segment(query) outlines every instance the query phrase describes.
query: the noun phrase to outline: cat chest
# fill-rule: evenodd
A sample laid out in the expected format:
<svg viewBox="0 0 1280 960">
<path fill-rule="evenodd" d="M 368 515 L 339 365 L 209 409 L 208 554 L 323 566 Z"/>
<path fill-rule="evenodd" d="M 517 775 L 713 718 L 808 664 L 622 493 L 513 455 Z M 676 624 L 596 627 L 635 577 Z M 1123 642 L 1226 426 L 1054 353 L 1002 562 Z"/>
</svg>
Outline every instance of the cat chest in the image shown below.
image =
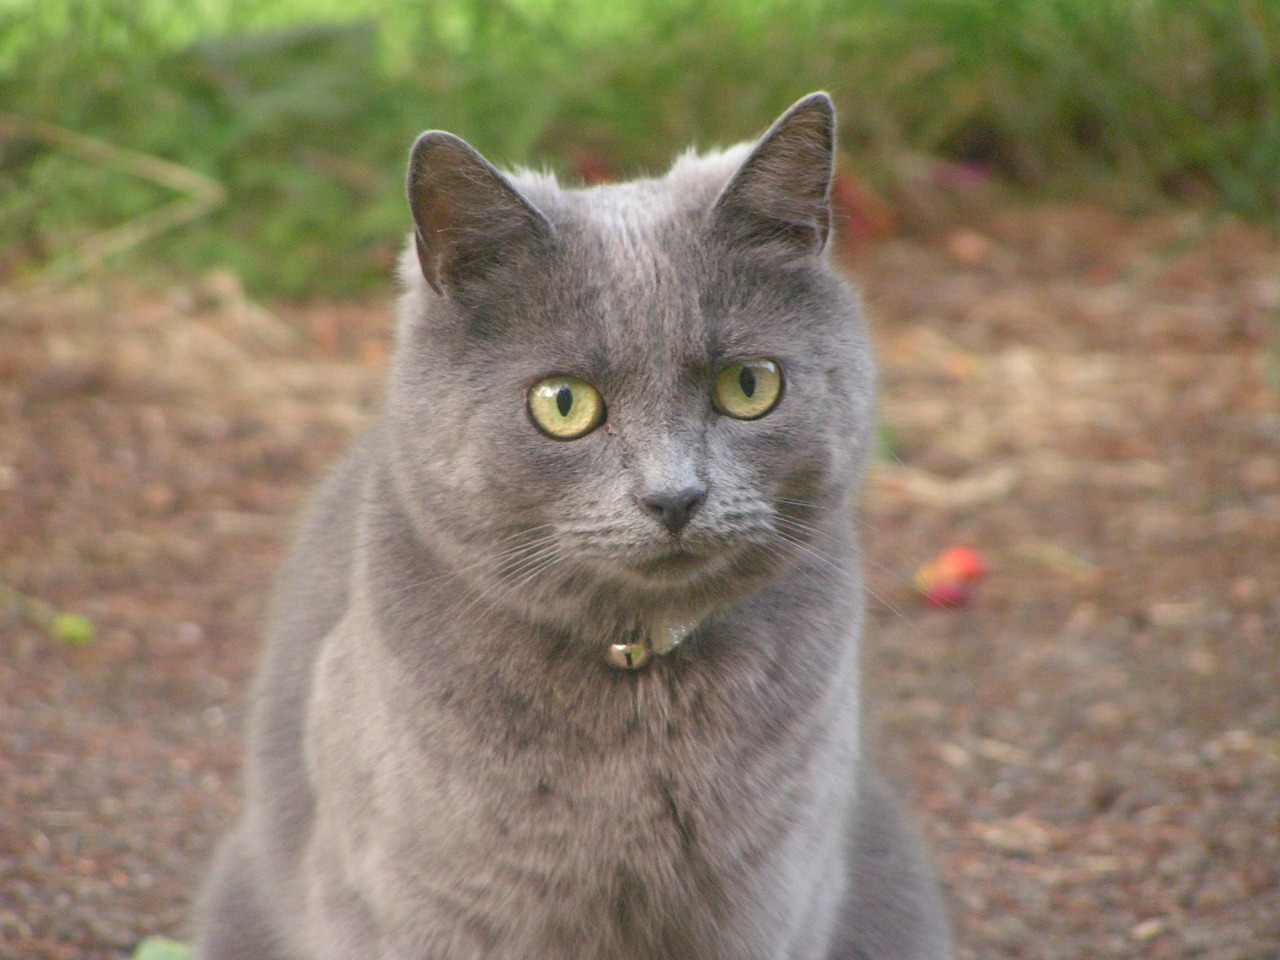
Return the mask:
<svg viewBox="0 0 1280 960">
<path fill-rule="evenodd" d="M 322 798 L 320 832 L 328 848 L 320 858 L 334 883 L 362 890 L 372 912 L 397 929 L 443 932 L 474 942 L 489 956 L 658 957 L 717 956 L 714 945 L 727 928 L 770 913 L 777 890 L 787 886 L 779 865 L 791 862 L 805 803 L 797 796 L 750 797 L 710 779 L 648 760 L 630 765 L 622 759 L 530 778 L 526 772 L 438 756 L 409 772 L 403 759 L 360 771 L 349 757 L 342 802 Z"/>
<path fill-rule="evenodd" d="M 711 946 L 728 926 L 775 913 L 775 897 L 807 836 L 838 834 L 837 803 L 815 790 L 814 767 L 830 762 L 810 728 L 770 741 L 709 735 L 707 729 L 637 728 L 586 749 L 567 741 L 480 742 L 456 711 L 411 709 L 353 658 L 332 648 L 319 666 L 311 716 L 310 763 L 318 804 L 316 863 L 332 883 L 362 891 L 373 913 L 396 929 L 453 930 L 460 937 L 475 938 L 482 955 L 626 956 L 666 957 L 717 956 Z"/>
<path fill-rule="evenodd" d="M 718 790 L 651 760 L 631 766 L 621 761 L 542 778 L 531 786 L 520 777 L 491 774 L 476 785 L 468 811 L 442 816 L 439 808 L 419 807 L 414 826 L 416 841 L 397 852 L 413 864 L 405 872 L 421 879 L 423 892 L 449 920 L 486 933 L 497 955 L 600 957 L 713 957 L 726 928 L 770 913 L 772 892 L 786 885 L 779 865 L 790 862 L 798 810 L 738 795 L 731 810 Z"/>
<path fill-rule="evenodd" d="M 684 877 L 740 876 L 765 863 L 769 846 L 778 842 L 812 799 L 805 788 L 780 776 L 759 776 L 759 769 L 735 770 L 734 764 L 686 753 L 625 753 L 587 761 L 559 762 L 545 755 L 530 763 L 504 761 L 485 754 L 441 751 L 412 757 L 388 757 L 366 777 L 354 777 L 368 792 L 361 805 L 387 828 L 416 838 L 408 853 L 447 873 L 481 866 L 508 885 L 527 882 L 530 895 L 544 892 L 558 898 L 616 884 L 645 887 L 645 899 L 686 898 L 691 892 L 670 881 Z"/>
</svg>

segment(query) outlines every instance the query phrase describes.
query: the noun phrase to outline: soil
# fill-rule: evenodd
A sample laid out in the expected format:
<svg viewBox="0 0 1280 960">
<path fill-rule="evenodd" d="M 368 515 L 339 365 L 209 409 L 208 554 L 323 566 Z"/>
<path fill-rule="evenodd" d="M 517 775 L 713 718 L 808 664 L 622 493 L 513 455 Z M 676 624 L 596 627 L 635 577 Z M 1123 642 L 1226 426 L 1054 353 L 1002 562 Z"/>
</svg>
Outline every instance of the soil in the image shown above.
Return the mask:
<svg viewBox="0 0 1280 960">
<path fill-rule="evenodd" d="M 1280 956 L 1280 246 L 1243 225 L 1182 212 L 1133 219 L 1078 206 L 996 210 L 956 228 L 867 244 L 848 258 L 864 290 L 882 360 L 887 456 L 874 469 L 864 506 L 874 604 L 864 652 L 871 735 L 913 803 L 941 865 L 963 958 L 1202 958 L 1246 960 Z M 298 504 L 377 403 L 390 326 L 390 303 L 266 308 L 245 299 L 234 277 L 222 274 L 172 289 L 108 279 L 59 292 L 0 289 L 0 957 L 125 958 L 144 935 L 188 936 L 191 896 L 212 845 L 236 813 L 244 698 L 269 584 Z M 992 568 L 966 607 L 930 609 L 910 583 L 915 569 L 955 543 L 976 549 Z M 88 616 L 97 638 L 77 646 L 51 628 L 54 611 Z"/>
</svg>

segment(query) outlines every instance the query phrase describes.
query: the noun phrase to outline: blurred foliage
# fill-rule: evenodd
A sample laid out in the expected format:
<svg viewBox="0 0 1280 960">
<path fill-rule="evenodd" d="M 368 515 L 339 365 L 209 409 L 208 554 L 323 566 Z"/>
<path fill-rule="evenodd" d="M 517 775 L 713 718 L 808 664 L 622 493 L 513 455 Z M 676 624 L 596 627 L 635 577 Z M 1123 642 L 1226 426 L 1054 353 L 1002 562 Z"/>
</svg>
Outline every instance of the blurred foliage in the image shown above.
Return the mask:
<svg viewBox="0 0 1280 960">
<path fill-rule="evenodd" d="M 192 949 L 183 943 L 156 936 L 144 938 L 137 946 L 131 960 L 190 960 Z"/>
<path fill-rule="evenodd" d="M 224 183 L 231 201 L 215 215 L 159 238 L 134 255 L 194 269 L 222 263 L 239 272 L 256 293 L 289 296 L 353 292 L 383 282 L 407 221 L 401 186 L 406 150 L 419 130 L 438 126 L 459 132 L 498 163 L 547 162 L 570 174 L 587 162 L 624 174 L 658 167 L 684 145 L 732 142 L 754 134 L 794 98 L 817 87 L 831 90 L 842 111 L 845 144 L 869 179 L 889 189 L 921 153 L 971 162 L 1031 191 L 1094 188 L 1141 203 L 1171 194 L 1201 196 L 1250 217 L 1275 222 L 1280 206 L 1280 0 L 638 0 L 613 4 L 567 0 L 0 0 L 0 111 L 60 125 L 193 168 Z M 163 189 L 67 156 L 32 139 L 0 139 L 0 276 L 33 269 L 97 229 L 120 223 L 167 199 Z"/>
<path fill-rule="evenodd" d="M 53 618 L 49 626 L 51 634 L 60 641 L 71 646 L 85 646 L 93 643 L 97 637 L 96 629 L 92 621 L 82 615 L 68 613 L 57 613 Z"/>
<path fill-rule="evenodd" d="M 58 610 L 36 597 L 22 593 L 0 582 L 0 613 L 8 610 L 18 617 L 44 630 L 54 639 L 73 647 L 88 646 L 97 640 L 97 631 L 93 622 L 86 616 Z"/>
</svg>

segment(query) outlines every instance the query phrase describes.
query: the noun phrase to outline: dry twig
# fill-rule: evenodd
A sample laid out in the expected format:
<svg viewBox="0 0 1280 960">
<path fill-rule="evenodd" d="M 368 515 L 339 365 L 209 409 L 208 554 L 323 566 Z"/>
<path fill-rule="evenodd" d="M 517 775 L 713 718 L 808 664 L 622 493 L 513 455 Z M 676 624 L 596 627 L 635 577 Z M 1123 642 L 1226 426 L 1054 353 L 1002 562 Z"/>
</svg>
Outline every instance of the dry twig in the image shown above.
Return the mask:
<svg viewBox="0 0 1280 960">
<path fill-rule="evenodd" d="M 89 161 L 119 170 L 185 194 L 179 199 L 144 214 L 121 225 L 94 235 L 70 253 L 60 257 L 42 271 L 40 279 L 54 284 L 64 282 L 101 264 L 107 257 L 125 251 L 169 230 L 202 217 L 221 206 L 226 201 L 226 192 L 221 184 L 195 171 L 152 156 L 116 146 L 105 141 L 37 120 L 0 113 L 0 138 L 24 137 L 45 142 Z"/>
</svg>

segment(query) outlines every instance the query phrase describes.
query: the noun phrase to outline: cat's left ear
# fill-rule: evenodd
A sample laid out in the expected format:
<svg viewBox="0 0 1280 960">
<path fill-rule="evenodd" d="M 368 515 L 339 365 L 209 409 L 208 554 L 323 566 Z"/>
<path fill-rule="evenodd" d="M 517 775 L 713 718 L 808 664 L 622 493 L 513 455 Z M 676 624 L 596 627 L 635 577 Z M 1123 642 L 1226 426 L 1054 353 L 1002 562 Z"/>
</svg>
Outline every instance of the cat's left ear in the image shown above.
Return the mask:
<svg viewBox="0 0 1280 960">
<path fill-rule="evenodd" d="M 828 94 L 818 91 L 796 102 L 765 134 L 719 196 L 712 211 L 714 228 L 733 242 L 780 248 L 790 254 L 813 254 L 823 251 L 829 235 L 831 218 L 830 191 L 834 162 L 835 119 L 833 104 Z"/>
<path fill-rule="evenodd" d="M 414 240 L 418 259 L 425 279 L 437 293 L 458 289 L 485 276 L 501 263 L 517 261 L 550 238 L 553 231 L 547 219 L 496 169 L 464 140 L 440 130 L 421 134 L 411 150 L 406 191 L 415 227 Z"/>
</svg>

